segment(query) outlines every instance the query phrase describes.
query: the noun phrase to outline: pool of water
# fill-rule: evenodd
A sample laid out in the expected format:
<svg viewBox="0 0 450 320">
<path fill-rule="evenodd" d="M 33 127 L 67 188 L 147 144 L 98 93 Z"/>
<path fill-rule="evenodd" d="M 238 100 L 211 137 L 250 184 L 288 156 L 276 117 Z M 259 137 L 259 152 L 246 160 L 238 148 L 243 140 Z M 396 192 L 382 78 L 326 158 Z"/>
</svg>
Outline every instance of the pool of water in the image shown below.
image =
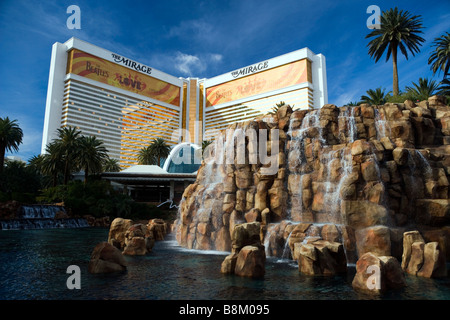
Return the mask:
<svg viewBox="0 0 450 320">
<path fill-rule="evenodd" d="M 157 242 L 152 253 L 145 256 L 126 257 L 128 264 L 128 270 L 122 274 L 93 275 L 88 273 L 88 264 L 92 250 L 98 242 L 107 240 L 108 230 L 104 228 L 79 228 L 75 229 L 20 230 L 0 231 L 0 300 L 101 300 L 106 299 L 129 300 L 248 300 L 328 300 L 391 299 L 407 300 L 426 299 L 435 300 L 450 299 L 450 278 L 438 279 L 429 279 L 407 276 L 407 288 L 390 291 L 386 294 L 375 298 L 357 293 L 352 289 L 351 282 L 356 271 L 351 266 L 347 275 L 330 277 L 313 277 L 300 274 L 295 263 L 272 258 L 267 259 L 265 276 L 261 279 L 253 279 L 221 274 L 220 267 L 227 252 L 187 250 L 179 247 L 171 235 L 164 241 Z M 69 276 L 66 272 L 69 265 L 78 265 L 81 271 L 81 289 L 68 290 L 66 283 Z"/>
</svg>

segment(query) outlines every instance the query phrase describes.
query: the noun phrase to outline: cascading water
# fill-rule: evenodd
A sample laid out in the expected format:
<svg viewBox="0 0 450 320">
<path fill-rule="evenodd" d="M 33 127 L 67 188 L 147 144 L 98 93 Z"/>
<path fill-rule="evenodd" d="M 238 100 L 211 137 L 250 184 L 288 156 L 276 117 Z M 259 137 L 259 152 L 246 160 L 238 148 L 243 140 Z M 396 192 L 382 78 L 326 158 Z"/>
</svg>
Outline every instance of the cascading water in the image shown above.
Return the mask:
<svg viewBox="0 0 450 320">
<path fill-rule="evenodd" d="M 80 218 L 67 218 L 55 219 L 58 212 L 62 212 L 65 216 L 66 213 L 64 207 L 60 206 L 44 205 L 22 205 L 20 208 L 16 219 L 0 220 L 0 225 L 2 230 L 38 229 L 61 228 L 74 228 L 89 227 L 86 219 Z"/>
<path fill-rule="evenodd" d="M 354 142 L 357 137 L 357 131 L 355 117 L 355 112 L 356 108 L 352 107 L 343 108 L 339 114 L 338 121 L 339 130 L 341 137 L 341 142 L 344 143 Z"/>
<path fill-rule="evenodd" d="M 385 119 L 381 114 L 377 108 L 374 108 L 375 123 L 375 127 L 377 135 L 377 140 L 379 140 L 385 137 L 390 136 L 390 128 L 387 124 Z"/>
</svg>

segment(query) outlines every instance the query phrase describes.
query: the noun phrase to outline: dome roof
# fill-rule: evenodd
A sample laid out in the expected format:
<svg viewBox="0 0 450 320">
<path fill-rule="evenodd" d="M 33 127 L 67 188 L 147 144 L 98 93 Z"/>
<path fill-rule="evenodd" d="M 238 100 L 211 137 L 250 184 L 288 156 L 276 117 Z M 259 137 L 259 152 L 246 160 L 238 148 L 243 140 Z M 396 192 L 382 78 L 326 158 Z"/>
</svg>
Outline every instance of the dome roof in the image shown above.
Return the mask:
<svg viewBox="0 0 450 320">
<path fill-rule="evenodd" d="M 202 149 L 199 145 L 187 142 L 176 145 L 172 150 L 164 163 L 163 169 L 169 173 L 195 173 L 200 166 L 202 158 Z"/>
</svg>

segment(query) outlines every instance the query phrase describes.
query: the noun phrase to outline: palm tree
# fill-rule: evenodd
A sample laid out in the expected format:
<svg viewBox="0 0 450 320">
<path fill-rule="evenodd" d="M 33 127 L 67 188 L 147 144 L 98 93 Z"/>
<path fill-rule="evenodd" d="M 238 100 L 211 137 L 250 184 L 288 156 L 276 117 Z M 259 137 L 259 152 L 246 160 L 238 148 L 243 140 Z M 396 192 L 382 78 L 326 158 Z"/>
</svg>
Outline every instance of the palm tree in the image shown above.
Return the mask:
<svg viewBox="0 0 450 320">
<path fill-rule="evenodd" d="M 103 163 L 103 172 L 120 172 L 121 170 L 120 164 L 118 159 L 111 158 L 107 157 L 109 158 Z"/>
<path fill-rule="evenodd" d="M 393 70 L 393 95 L 397 96 L 399 92 L 397 62 L 397 51 L 399 47 L 401 52 L 408 60 L 408 50 L 414 55 L 420 51 L 419 47 L 426 40 L 419 36 L 423 27 L 421 21 L 420 15 L 413 16 L 407 11 L 400 10 L 400 12 L 397 7 L 383 12 L 380 21 L 380 29 L 375 29 L 365 37 L 368 38 L 374 37 L 368 44 L 369 50 L 369 54 L 377 63 L 387 49 L 386 60 L 387 62 L 392 54 Z"/>
<path fill-rule="evenodd" d="M 56 151 L 60 157 L 64 160 L 64 184 L 67 184 L 71 170 L 74 168 L 76 155 L 80 143 L 79 136 L 82 132 L 75 129 L 77 128 L 69 127 L 65 127 L 57 130 L 58 134 L 58 138 L 56 141 L 58 147 Z"/>
<path fill-rule="evenodd" d="M 386 103 L 386 96 L 390 93 L 385 93 L 385 89 L 382 89 L 381 87 L 374 90 L 370 89 L 366 91 L 367 95 L 368 96 L 365 95 L 361 96 L 361 102 L 363 103 L 367 103 L 371 105 L 382 105 Z"/>
<path fill-rule="evenodd" d="M 440 82 L 439 93 L 441 95 L 446 96 L 450 96 L 450 79 L 444 79 Z"/>
<path fill-rule="evenodd" d="M 430 81 L 429 82 L 427 78 L 419 78 L 418 84 L 414 83 L 413 81 L 412 86 L 413 87 L 406 86 L 405 88 L 407 92 L 411 95 L 414 100 L 420 100 L 418 101 L 426 100 L 430 97 L 433 96 L 438 89 L 438 85 L 435 80 Z"/>
<path fill-rule="evenodd" d="M 76 163 L 80 168 L 84 169 L 84 183 L 86 183 L 90 172 L 101 172 L 103 163 L 105 162 L 108 157 L 107 153 L 108 151 L 103 145 L 103 141 L 99 140 L 94 136 L 81 136 L 79 139 L 78 151 L 76 157 Z"/>
<path fill-rule="evenodd" d="M 278 114 L 277 113 L 279 108 L 285 105 L 285 102 L 283 101 L 278 102 L 280 103 L 276 103 L 276 106 L 271 109 L 273 110 L 268 113 L 272 115 Z"/>
<path fill-rule="evenodd" d="M 64 159 L 61 156 L 60 151 L 60 147 L 59 142 L 56 140 L 46 145 L 46 152 L 43 156 L 40 164 L 41 166 L 41 172 L 45 175 L 51 177 L 52 186 L 56 186 L 58 182 L 58 175 L 64 171 L 65 163 Z"/>
<path fill-rule="evenodd" d="M 202 142 L 202 154 L 204 153 L 206 148 L 214 142 L 211 140 L 205 140 L 203 141 Z"/>
<path fill-rule="evenodd" d="M 428 60 L 428 64 L 431 64 L 431 69 L 434 74 L 438 71 L 444 71 L 444 79 L 449 75 L 450 63 L 450 32 L 445 32 L 447 33 L 441 36 L 442 37 L 435 38 L 434 43 L 433 41 L 432 47 L 435 47 L 434 51 Z"/>
<path fill-rule="evenodd" d="M 151 151 L 151 152 L 157 160 L 157 161 L 156 165 L 161 166 L 161 160 L 162 158 L 166 158 L 169 156 L 171 148 L 166 143 L 163 138 L 156 138 L 150 145 L 149 147 Z"/>
<path fill-rule="evenodd" d="M 22 142 L 23 136 L 23 132 L 17 123 L 17 120 L 11 120 L 7 117 L 5 118 L 0 118 L 0 173 L 2 173 L 5 159 L 5 154 L 7 150 L 11 152 L 13 151 L 18 152 L 19 146 Z"/>
<path fill-rule="evenodd" d="M 146 146 L 148 147 L 144 147 L 139 151 L 138 156 L 138 163 L 142 165 L 152 165 L 156 164 L 156 158 L 152 152 L 150 146 Z"/>
</svg>

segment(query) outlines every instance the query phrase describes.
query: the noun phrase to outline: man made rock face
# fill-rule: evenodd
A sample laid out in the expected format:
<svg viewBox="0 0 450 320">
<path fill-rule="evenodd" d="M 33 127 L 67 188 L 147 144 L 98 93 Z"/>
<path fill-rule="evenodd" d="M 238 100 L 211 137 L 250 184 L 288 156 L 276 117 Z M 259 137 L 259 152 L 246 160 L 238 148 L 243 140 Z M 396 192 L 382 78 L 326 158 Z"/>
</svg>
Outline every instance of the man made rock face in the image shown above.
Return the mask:
<svg viewBox="0 0 450 320">
<path fill-rule="evenodd" d="M 221 267 L 221 272 L 228 274 L 235 274 L 239 276 L 258 278 L 264 276 L 265 272 L 265 265 L 266 257 L 264 247 L 261 243 L 260 238 L 260 222 L 251 222 L 235 225 L 232 237 L 232 252 L 224 260 Z"/>
<path fill-rule="evenodd" d="M 88 267 L 88 271 L 95 274 L 98 273 L 106 273 L 121 272 L 126 270 L 127 264 L 120 250 L 115 247 L 107 242 L 100 242 L 93 250 Z"/>
<path fill-rule="evenodd" d="M 356 274 L 352 282 L 352 285 L 355 290 L 371 294 L 379 294 L 384 292 L 389 289 L 397 289 L 406 286 L 406 280 L 400 265 L 397 259 L 391 256 L 379 256 L 369 252 L 367 252 L 360 257 L 356 265 Z"/>
<path fill-rule="evenodd" d="M 306 244 L 300 243 L 295 244 L 294 254 L 298 261 L 299 272 L 308 275 L 333 275 L 347 272 L 347 262 L 342 244 L 338 242 L 332 242 L 324 240 L 315 240 Z"/>
<path fill-rule="evenodd" d="M 426 243 L 418 231 L 411 231 L 409 232 L 405 232 L 403 236 L 403 244 L 404 248 L 401 265 L 403 270 L 410 274 L 428 278 L 443 277 L 447 276 L 445 253 L 441 248 L 438 242 L 435 241 Z"/>
<path fill-rule="evenodd" d="M 144 255 L 152 251 L 155 241 L 164 239 L 167 233 L 168 227 L 166 223 L 161 219 L 155 219 L 149 220 L 147 224 L 139 223 L 133 223 L 131 219 L 115 218 L 111 224 L 108 237 L 108 243 L 121 250 L 123 255 Z"/>
<path fill-rule="evenodd" d="M 449 180 L 450 172 L 450 107 L 445 105 L 440 97 L 431 97 L 428 101 L 385 104 L 381 106 L 362 105 L 354 107 L 338 107 L 328 104 L 319 109 L 294 111 L 290 106 L 281 106 L 276 113 L 233 125 L 216 137 L 212 156 L 204 160 L 198 172 L 196 182 L 185 188 L 176 225 L 176 237 L 179 244 L 187 248 L 231 251 L 233 234 L 236 225 L 248 222 L 258 222 L 266 255 L 298 260 L 300 255 L 312 260 L 319 250 L 312 240 L 341 243 L 348 263 L 354 263 L 369 252 L 381 257 L 392 256 L 401 262 L 403 253 L 403 232 L 418 230 L 426 240 L 423 254 L 425 259 L 425 245 L 429 242 L 436 242 L 440 245 L 435 249 L 449 258 L 450 226 Z M 308 260 L 301 261 L 316 273 L 324 266 L 315 265 Z M 427 248 L 427 256 L 432 256 L 435 245 Z"/>
</svg>

